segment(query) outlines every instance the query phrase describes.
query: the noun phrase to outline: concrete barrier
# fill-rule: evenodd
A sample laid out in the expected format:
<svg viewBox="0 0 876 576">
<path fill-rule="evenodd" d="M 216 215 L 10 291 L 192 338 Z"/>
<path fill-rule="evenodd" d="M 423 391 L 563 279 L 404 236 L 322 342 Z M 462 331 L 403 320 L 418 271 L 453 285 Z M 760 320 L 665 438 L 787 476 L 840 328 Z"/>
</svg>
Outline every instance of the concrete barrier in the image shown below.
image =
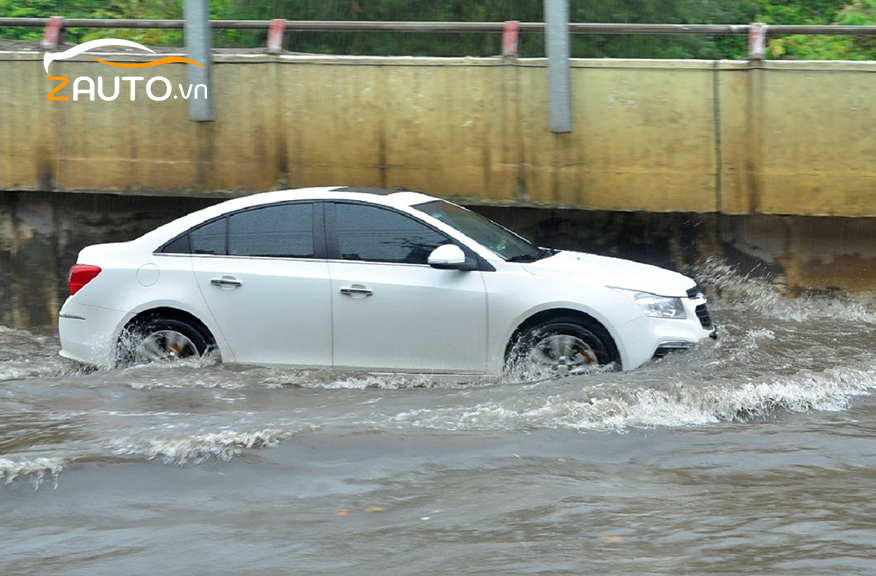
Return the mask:
<svg viewBox="0 0 876 576">
<path fill-rule="evenodd" d="M 47 75 L 39 53 L 0 53 L 0 94 L 4 112 L 0 130 L 0 189 L 221 196 L 293 186 L 341 184 L 408 188 L 481 203 L 528 204 L 610 210 L 685 211 L 702 213 L 876 216 L 876 166 L 872 161 L 876 147 L 876 62 L 741 62 L 622 60 L 572 60 L 573 133 L 556 134 L 549 132 L 545 60 L 392 58 L 246 55 L 216 55 L 213 88 L 217 122 L 202 124 L 187 121 L 187 105 L 176 89 L 186 82 L 184 64 L 139 69 L 136 74 L 145 77 L 133 102 L 123 81 L 120 96 L 113 101 L 48 101 L 47 94 L 56 85 L 47 76 L 104 78 L 106 92 L 118 70 L 86 59 L 53 62 Z M 158 103 L 147 98 L 142 85 L 159 73 L 172 83 L 174 96 Z M 114 54 L 113 61 L 143 61 L 131 54 Z M 58 93 L 72 97 L 72 85 Z"/>
</svg>

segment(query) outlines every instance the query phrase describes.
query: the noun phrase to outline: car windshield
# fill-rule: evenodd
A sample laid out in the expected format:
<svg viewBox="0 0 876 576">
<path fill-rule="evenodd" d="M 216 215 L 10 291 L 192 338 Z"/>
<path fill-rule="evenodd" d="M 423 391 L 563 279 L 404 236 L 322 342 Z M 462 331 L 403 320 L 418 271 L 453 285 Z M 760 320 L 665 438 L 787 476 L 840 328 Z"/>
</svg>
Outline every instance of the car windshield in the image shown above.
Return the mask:
<svg viewBox="0 0 876 576">
<path fill-rule="evenodd" d="M 506 261 L 531 262 L 552 254 L 554 251 L 541 249 L 522 237 L 492 221 L 476 213 L 456 205 L 441 200 L 437 200 L 413 206 L 417 209 L 457 230 L 491 251 Z"/>
</svg>

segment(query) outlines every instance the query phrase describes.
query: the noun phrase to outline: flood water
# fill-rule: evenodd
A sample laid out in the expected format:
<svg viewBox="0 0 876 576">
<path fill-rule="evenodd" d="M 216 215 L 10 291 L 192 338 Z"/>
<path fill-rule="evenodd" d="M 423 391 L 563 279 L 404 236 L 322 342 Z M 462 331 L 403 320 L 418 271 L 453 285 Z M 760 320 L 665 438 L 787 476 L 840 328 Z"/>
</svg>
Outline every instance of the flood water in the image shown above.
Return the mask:
<svg viewBox="0 0 876 576">
<path fill-rule="evenodd" d="M 55 331 L 0 329 L 0 575 L 30 575 L 449 574 L 770 574 L 829 575 L 876 574 L 876 312 L 864 304 L 837 298 L 781 298 L 762 282 L 733 275 L 718 264 L 697 271 L 720 329 L 719 342 L 624 373 L 604 373 L 539 383 L 438 383 L 407 377 L 319 373 L 211 364 L 156 365 L 86 373 L 58 358 Z"/>
</svg>

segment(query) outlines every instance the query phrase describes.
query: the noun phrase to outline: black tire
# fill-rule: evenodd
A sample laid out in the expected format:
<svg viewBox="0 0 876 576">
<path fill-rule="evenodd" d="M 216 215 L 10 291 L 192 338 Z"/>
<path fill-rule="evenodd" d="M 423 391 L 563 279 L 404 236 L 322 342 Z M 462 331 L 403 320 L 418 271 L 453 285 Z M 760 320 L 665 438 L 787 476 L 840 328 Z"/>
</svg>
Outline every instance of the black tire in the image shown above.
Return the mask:
<svg viewBox="0 0 876 576">
<path fill-rule="evenodd" d="M 529 380 L 554 379 L 591 372 L 612 364 L 619 369 L 618 355 L 612 339 L 605 329 L 597 323 L 573 317 L 560 317 L 536 325 L 522 331 L 518 339 L 511 347 L 506 367 L 510 375 L 516 379 Z"/>
<path fill-rule="evenodd" d="M 188 358 L 204 356 L 209 346 L 207 339 L 199 329 L 183 321 L 173 319 L 155 318 L 127 327 L 119 341 L 119 365 L 126 366 L 161 361 L 165 362 Z"/>
</svg>

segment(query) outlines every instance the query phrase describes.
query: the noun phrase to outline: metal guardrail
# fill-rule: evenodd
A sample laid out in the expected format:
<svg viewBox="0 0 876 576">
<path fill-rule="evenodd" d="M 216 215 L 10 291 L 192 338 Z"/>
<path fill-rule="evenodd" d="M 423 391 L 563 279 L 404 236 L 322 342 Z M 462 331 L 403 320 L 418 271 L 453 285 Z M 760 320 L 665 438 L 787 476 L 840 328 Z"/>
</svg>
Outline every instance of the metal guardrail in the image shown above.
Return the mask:
<svg viewBox="0 0 876 576">
<path fill-rule="evenodd" d="M 417 22 L 395 21 L 294 21 L 276 19 L 272 20 L 210 20 L 209 27 L 216 30 L 268 30 L 267 51 L 272 54 L 282 53 L 285 32 L 290 31 L 394 31 L 399 32 L 502 33 L 502 56 L 515 58 L 518 53 L 518 38 L 520 33 L 547 33 L 547 25 L 542 22 Z M 759 23 L 744 25 L 704 24 L 631 24 L 601 23 L 568 23 L 568 34 L 621 35 L 661 35 L 684 34 L 719 35 L 748 35 L 749 60 L 764 60 L 767 35 L 857 35 L 876 36 L 876 26 L 770 25 Z M 87 19 L 55 17 L 49 18 L 0 18 L 0 27 L 44 27 L 45 31 L 41 47 L 46 50 L 56 50 L 65 28 L 185 29 L 186 21 L 177 19 Z"/>
<path fill-rule="evenodd" d="M 414 22 L 392 21 L 306 21 L 286 20 L 285 25 L 286 30 L 308 31 L 383 31 L 416 32 L 503 32 L 506 22 Z M 657 35 L 683 34 L 720 35 L 748 35 L 755 24 L 738 25 L 730 24 L 638 24 L 589 23 L 570 23 L 569 30 L 574 34 Z M 184 29 L 185 21 L 181 19 L 92 19 L 70 18 L 64 20 L 64 28 L 131 28 L 154 29 Z M 859 35 L 876 36 L 876 26 L 804 25 L 770 25 L 765 27 L 769 35 L 788 35 L 793 34 L 816 35 Z M 210 26 L 214 29 L 253 30 L 266 30 L 271 26 L 272 20 L 210 20 Z M 0 27 L 44 27 L 50 22 L 51 18 L 0 18 Z M 545 32 L 545 22 L 518 22 L 519 32 Z"/>
</svg>

